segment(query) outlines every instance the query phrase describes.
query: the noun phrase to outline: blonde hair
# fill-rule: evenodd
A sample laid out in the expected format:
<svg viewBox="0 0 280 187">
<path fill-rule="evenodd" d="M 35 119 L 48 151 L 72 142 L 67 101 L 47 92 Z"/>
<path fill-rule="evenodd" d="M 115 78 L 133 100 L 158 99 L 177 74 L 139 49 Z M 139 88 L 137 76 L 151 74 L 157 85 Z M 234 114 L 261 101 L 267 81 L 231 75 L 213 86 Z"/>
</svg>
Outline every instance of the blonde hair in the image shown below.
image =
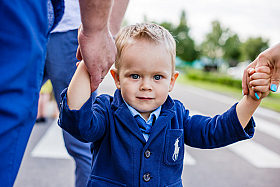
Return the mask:
<svg viewBox="0 0 280 187">
<path fill-rule="evenodd" d="M 173 37 L 169 32 L 169 31 L 164 28 L 163 27 L 153 23 L 140 23 L 142 24 L 138 24 L 126 26 L 121 29 L 117 35 L 115 41 L 116 46 L 117 50 L 117 53 L 115 61 L 115 69 L 119 69 L 120 65 L 120 61 L 124 48 L 128 46 L 131 39 L 136 40 L 141 39 L 145 39 L 149 41 L 163 44 L 166 48 L 167 52 L 170 53 L 173 70 L 172 70 L 174 73 L 175 69 L 176 48 L 176 44 L 175 41 Z"/>
</svg>

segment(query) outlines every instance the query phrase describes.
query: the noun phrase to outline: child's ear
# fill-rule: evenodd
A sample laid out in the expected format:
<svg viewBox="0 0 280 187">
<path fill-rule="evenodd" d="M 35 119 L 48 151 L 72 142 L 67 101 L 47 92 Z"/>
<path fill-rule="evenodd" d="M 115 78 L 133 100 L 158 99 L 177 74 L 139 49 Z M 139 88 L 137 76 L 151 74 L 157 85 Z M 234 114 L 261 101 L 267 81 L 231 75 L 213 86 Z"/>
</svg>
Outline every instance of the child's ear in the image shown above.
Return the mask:
<svg viewBox="0 0 280 187">
<path fill-rule="evenodd" d="M 120 82 L 118 72 L 118 70 L 113 68 L 110 70 L 110 72 L 114 80 L 115 84 L 118 89 L 120 89 Z"/>
<path fill-rule="evenodd" d="M 179 72 L 177 71 L 176 70 L 171 78 L 170 84 L 169 87 L 169 91 L 170 93 L 173 89 L 175 84 L 175 82 L 179 75 Z"/>
</svg>

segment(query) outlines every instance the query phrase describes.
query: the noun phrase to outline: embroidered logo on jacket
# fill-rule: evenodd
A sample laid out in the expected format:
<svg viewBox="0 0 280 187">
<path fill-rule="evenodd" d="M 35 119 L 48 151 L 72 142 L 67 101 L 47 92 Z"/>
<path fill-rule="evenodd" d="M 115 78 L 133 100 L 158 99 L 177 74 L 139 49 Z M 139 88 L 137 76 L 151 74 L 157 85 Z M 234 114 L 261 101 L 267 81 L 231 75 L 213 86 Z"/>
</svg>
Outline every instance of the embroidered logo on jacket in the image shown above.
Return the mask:
<svg viewBox="0 0 280 187">
<path fill-rule="evenodd" d="M 174 146 L 174 152 L 172 158 L 174 162 L 178 159 L 178 156 L 180 147 L 178 146 L 179 142 L 179 138 L 178 137 L 175 141 Z"/>
</svg>

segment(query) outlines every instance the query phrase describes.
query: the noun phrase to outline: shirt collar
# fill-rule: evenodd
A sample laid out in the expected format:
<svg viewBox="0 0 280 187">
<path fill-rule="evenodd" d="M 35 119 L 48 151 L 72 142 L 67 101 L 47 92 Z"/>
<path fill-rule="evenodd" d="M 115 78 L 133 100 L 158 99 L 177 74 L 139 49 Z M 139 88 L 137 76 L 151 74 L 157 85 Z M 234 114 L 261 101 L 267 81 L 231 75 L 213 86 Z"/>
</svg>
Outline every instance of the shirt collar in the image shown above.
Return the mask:
<svg viewBox="0 0 280 187">
<path fill-rule="evenodd" d="M 142 118 L 147 122 L 150 122 L 148 121 L 153 120 L 153 116 L 152 118 L 153 114 L 155 116 L 155 120 L 159 117 L 161 110 L 161 106 L 160 106 L 155 110 L 151 113 L 147 121 L 145 120 L 139 112 L 129 105 L 124 101 L 130 111 L 133 116 L 134 117 L 138 115 Z"/>
</svg>

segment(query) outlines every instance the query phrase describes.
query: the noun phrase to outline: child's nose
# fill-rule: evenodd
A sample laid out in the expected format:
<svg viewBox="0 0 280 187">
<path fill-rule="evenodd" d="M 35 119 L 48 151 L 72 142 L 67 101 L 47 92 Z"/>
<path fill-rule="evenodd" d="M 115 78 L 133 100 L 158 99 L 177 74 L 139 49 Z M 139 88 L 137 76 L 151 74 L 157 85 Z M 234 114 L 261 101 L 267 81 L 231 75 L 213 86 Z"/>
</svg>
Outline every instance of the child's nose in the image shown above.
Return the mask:
<svg viewBox="0 0 280 187">
<path fill-rule="evenodd" d="M 151 84 L 149 80 L 143 80 L 140 86 L 140 90 L 143 91 L 152 90 L 152 88 Z"/>
</svg>

